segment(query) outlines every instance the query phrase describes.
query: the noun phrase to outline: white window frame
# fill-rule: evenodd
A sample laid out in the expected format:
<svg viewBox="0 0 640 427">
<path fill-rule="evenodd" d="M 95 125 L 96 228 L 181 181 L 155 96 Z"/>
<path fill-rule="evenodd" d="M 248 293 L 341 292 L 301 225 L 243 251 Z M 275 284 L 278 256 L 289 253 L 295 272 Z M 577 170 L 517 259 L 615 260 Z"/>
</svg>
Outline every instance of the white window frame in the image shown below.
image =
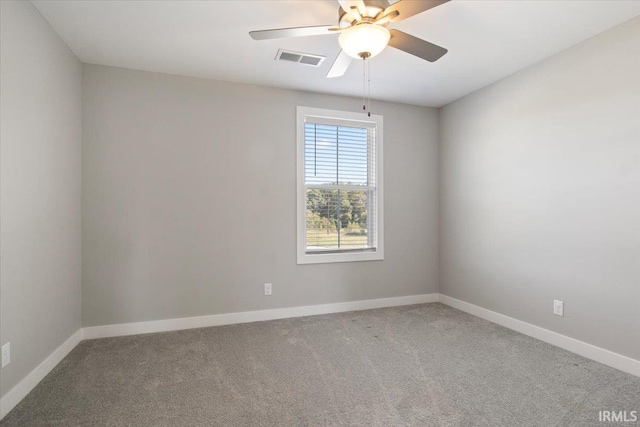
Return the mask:
<svg viewBox="0 0 640 427">
<path fill-rule="evenodd" d="M 297 264 L 310 264 L 384 260 L 383 204 L 383 117 L 379 115 L 368 116 L 367 114 L 298 106 L 297 111 L 297 243 Z M 306 248 L 306 199 L 305 176 L 305 121 L 308 116 L 322 119 L 347 121 L 356 126 L 360 123 L 370 125 L 375 123 L 375 155 L 376 211 L 375 217 L 376 237 L 376 248 L 360 252 L 351 251 L 324 253 L 307 253 Z"/>
</svg>

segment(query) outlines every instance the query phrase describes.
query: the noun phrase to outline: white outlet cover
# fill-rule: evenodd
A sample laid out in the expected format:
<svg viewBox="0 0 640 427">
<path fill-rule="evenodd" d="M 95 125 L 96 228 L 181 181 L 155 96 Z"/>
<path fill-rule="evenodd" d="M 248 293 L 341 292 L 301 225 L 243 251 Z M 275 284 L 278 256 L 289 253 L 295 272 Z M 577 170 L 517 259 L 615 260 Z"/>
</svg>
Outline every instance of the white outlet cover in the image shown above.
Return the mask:
<svg viewBox="0 0 640 427">
<path fill-rule="evenodd" d="M 563 301 L 555 300 L 554 301 L 553 312 L 554 314 L 559 316 L 563 316 Z"/>
<path fill-rule="evenodd" d="M 272 295 L 272 284 L 270 283 L 265 283 L 264 286 L 264 294 L 268 296 L 268 295 Z"/>
<path fill-rule="evenodd" d="M 10 363 L 10 343 L 6 343 L 6 344 L 2 346 L 1 350 L 2 360 L 1 367 L 2 365 L 2 369 Z"/>
</svg>

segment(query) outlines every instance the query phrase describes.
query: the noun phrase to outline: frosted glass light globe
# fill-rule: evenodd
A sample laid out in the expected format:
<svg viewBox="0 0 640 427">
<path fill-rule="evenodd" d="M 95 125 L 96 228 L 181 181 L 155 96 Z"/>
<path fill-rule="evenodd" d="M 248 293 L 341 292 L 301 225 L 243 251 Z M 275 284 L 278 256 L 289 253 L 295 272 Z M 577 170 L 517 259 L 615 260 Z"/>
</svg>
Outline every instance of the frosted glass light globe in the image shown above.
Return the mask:
<svg viewBox="0 0 640 427">
<path fill-rule="evenodd" d="M 339 39 L 339 43 L 344 52 L 350 56 L 357 59 L 363 58 L 373 57 L 379 54 L 387 45 L 390 39 L 390 32 L 386 27 L 370 23 L 360 23 L 341 32 Z"/>
</svg>

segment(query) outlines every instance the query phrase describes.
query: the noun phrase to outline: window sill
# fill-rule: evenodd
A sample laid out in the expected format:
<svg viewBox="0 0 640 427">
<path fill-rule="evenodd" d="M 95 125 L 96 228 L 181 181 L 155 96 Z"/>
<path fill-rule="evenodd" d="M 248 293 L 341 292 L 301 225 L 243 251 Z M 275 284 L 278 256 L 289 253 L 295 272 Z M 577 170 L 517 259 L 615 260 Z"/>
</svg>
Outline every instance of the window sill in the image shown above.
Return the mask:
<svg viewBox="0 0 640 427">
<path fill-rule="evenodd" d="M 384 259 L 383 253 L 380 249 L 376 251 L 335 253 L 310 253 L 298 254 L 297 260 L 297 264 L 315 264 L 328 263 L 349 262 L 372 261 L 380 261 Z"/>
</svg>

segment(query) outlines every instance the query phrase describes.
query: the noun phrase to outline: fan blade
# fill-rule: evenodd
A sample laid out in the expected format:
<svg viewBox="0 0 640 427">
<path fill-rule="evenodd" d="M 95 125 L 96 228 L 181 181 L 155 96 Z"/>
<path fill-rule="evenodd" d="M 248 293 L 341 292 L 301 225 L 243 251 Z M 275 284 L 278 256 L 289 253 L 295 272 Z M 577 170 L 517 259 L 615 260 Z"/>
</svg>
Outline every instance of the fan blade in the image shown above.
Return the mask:
<svg viewBox="0 0 640 427">
<path fill-rule="evenodd" d="M 352 8 L 355 7 L 360 16 L 366 12 L 366 8 L 365 4 L 363 0 L 338 0 L 341 7 L 350 18 L 352 20 L 358 21 L 357 16 L 352 12 Z"/>
<path fill-rule="evenodd" d="M 436 61 L 448 52 L 448 50 L 444 48 L 410 35 L 398 30 L 390 29 L 391 38 L 388 44 L 393 47 L 433 63 Z"/>
<path fill-rule="evenodd" d="M 352 58 L 343 51 L 341 51 L 335 60 L 332 66 L 327 75 L 327 78 L 333 78 L 342 76 L 348 68 L 351 62 Z"/>
<path fill-rule="evenodd" d="M 405 19 L 430 9 L 450 1 L 451 0 L 401 0 L 386 8 L 383 14 L 386 15 L 397 10 L 399 14 L 392 22 L 398 22 Z"/>
<path fill-rule="evenodd" d="M 355 19 L 355 20 L 359 22 L 363 20 L 363 18 L 359 11 L 357 7 L 353 7 L 350 9 L 351 17 L 352 15 Z"/>
<path fill-rule="evenodd" d="M 335 26 L 327 25 L 329 26 L 314 26 L 266 30 L 252 31 L 248 34 L 255 40 L 275 39 L 282 38 L 287 38 L 320 35 L 335 34 L 335 31 L 330 30 L 335 28 Z"/>
<path fill-rule="evenodd" d="M 373 23 L 374 24 L 380 25 L 384 25 L 390 22 L 394 19 L 399 16 L 399 12 L 397 11 L 393 11 L 388 14 L 384 15 L 381 17 L 376 19 Z"/>
</svg>

